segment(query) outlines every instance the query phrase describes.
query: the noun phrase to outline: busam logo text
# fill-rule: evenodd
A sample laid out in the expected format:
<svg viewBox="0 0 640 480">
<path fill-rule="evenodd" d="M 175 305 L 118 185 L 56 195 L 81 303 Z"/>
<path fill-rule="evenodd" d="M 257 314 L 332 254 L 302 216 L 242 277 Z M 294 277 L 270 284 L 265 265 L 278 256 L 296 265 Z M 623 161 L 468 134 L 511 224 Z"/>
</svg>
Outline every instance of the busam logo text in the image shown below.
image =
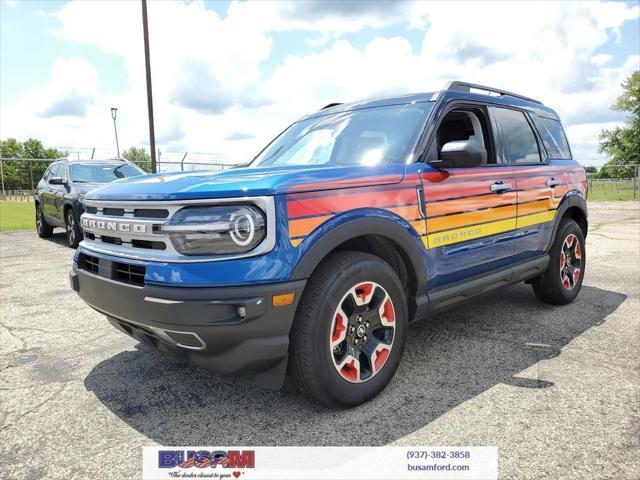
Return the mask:
<svg viewBox="0 0 640 480">
<path fill-rule="evenodd" d="M 248 468 L 255 468 L 255 451 L 251 450 L 215 450 L 211 451 L 205 450 L 160 450 L 158 453 L 158 464 L 159 468 L 209 468 L 216 468 L 216 467 L 237 469 Z"/>
</svg>

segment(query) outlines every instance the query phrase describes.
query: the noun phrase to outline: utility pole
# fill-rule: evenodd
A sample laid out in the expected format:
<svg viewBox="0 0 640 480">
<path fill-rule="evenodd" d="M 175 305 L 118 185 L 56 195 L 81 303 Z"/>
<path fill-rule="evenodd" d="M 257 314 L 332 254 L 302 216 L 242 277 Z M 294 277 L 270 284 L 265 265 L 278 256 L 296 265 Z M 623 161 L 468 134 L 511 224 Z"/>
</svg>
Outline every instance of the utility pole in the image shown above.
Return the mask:
<svg viewBox="0 0 640 480">
<path fill-rule="evenodd" d="M 153 110 L 152 91 L 151 76 L 149 43 L 147 9 L 147 4 L 146 0 L 141 0 L 142 6 L 142 13 L 145 57 L 146 81 L 149 124 L 150 150 L 151 154 L 151 163 L 152 173 L 157 173 L 154 125 Z"/>
<path fill-rule="evenodd" d="M 120 159 L 120 155 L 118 139 L 116 123 L 117 111 L 118 110 L 116 107 L 112 107 L 111 110 L 111 115 L 113 120 L 114 126 L 115 139 L 116 143 L 117 154 L 117 158 Z"/>
</svg>

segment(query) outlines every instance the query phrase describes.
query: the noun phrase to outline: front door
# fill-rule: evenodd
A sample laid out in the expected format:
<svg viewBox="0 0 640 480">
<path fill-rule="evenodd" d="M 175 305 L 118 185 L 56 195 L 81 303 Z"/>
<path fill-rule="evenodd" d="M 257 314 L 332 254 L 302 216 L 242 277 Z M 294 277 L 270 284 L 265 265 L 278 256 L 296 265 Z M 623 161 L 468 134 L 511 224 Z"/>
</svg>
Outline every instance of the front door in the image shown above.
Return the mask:
<svg viewBox="0 0 640 480">
<path fill-rule="evenodd" d="M 55 189 L 56 185 L 49 183 L 52 178 L 57 177 L 61 164 L 59 163 L 54 163 L 51 167 L 47 176 L 46 175 L 45 184 L 41 195 L 42 201 L 42 207 L 44 215 L 48 218 L 51 219 L 55 218 Z"/>
<path fill-rule="evenodd" d="M 486 108 L 481 106 L 457 106 L 445 114 L 438 127 L 435 140 L 431 143 L 427 161 L 437 160 L 440 151 L 445 144 L 452 141 L 474 139 L 483 144 L 487 152 L 486 160 L 481 167 L 437 169 L 428 164 L 421 176 L 425 193 L 427 234 L 425 244 L 430 259 L 429 284 L 430 289 L 446 286 L 509 265 L 513 261 L 517 208 L 516 178 L 512 166 L 499 166 L 497 161 L 494 135 Z"/>
</svg>

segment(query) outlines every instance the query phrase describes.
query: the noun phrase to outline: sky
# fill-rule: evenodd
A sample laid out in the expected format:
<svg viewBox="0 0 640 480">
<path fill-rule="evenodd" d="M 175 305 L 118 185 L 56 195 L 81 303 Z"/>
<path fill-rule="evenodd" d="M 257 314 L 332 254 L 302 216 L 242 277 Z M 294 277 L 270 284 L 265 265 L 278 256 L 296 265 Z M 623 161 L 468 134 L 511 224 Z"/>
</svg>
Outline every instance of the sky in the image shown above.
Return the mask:
<svg viewBox="0 0 640 480">
<path fill-rule="evenodd" d="M 610 109 L 624 79 L 640 67 L 640 2 L 424 2 L 363 0 L 359 1 L 148 1 L 156 141 L 165 159 L 187 150 L 194 159 L 201 153 L 221 154 L 235 162 L 249 159 L 291 122 L 331 102 L 347 102 L 379 96 L 440 90 L 451 79 L 494 86 L 542 100 L 557 111 L 563 121 L 575 158 L 587 165 L 601 165 L 607 158 L 597 150 L 600 130 L 622 124 L 626 116 Z M 95 147 L 99 157 L 116 155 L 111 107 L 118 107 L 117 125 L 121 149 L 149 145 L 141 9 L 139 1 L 36 1 L 0 0 L 0 138 L 38 138 L 48 146 L 59 146 L 86 155 Z"/>
</svg>

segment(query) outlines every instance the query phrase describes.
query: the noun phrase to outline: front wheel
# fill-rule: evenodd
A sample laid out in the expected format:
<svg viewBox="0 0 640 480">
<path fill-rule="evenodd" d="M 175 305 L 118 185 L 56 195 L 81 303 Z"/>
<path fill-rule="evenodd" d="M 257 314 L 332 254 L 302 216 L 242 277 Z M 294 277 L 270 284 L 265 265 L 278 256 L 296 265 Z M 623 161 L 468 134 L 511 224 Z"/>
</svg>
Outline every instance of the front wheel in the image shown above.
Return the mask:
<svg viewBox="0 0 640 480">
<path fill-rule="evenodd" d="M 306 287 L 298 308 L 291 335 L 291 353 L 290 370 L 294 380 L 302 390 L 329 406 L 355 406 L 372 398 L 382 391 L 392 378 L 399 363 L 405 346 L 408 317 L 404 289 L 396 273 L 386 262 L 370 254 L 355 252 L 339 252 L 327 258 L 314 273 Z"/>
<path fill-rule="evenodd" d="M 550 257 L 550 262 L 546 272 L 531 283 L 536 297 L 544 302 L 557 305 L 567 304 L 574 300 L 580 291 L 584 276 L 586 261 L 585 242 L 583 232 L 575 221 L 568 219 L 563 219 L 560 224 L 552 247 L 549 253 Z"/>
<path fill-rule="evenodd" d="M 69 248 L 77 248 L 82 238 L 82 234 L 79 228 L 78 223 L 76 220 L 75 214 L 72 208 L 68 208 L 65 214 L 65 224 L 67 241 Z"/>
</svg>

